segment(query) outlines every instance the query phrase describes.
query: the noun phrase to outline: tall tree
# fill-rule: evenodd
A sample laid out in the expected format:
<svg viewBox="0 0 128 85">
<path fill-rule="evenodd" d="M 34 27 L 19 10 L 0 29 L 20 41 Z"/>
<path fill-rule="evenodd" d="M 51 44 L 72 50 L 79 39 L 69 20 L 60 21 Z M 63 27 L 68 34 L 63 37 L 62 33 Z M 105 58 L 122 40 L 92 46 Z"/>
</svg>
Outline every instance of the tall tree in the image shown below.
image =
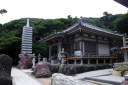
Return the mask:
<svg viewBox="0 0 128 85">
<path fill-rule="evenodd" d="M 1 14 L 7 13 L 7 10 L 3 9 L 1 9 L 0 11 L 0 15 Z"/>
</svg>

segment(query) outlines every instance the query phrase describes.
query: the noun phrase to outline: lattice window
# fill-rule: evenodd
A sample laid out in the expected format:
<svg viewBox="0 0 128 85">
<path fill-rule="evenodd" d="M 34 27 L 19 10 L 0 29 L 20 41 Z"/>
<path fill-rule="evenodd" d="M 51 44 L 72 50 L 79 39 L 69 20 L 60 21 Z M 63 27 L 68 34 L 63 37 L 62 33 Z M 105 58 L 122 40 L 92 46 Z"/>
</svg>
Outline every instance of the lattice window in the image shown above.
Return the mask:
<svg viewBox="0 0 128 85">
<path fill-rule="evenodd" d="M 75 42 L 74 45 L 74 50 L 77 51 L 75 50 L 80 50 L 80 42 Z"/>
<path fill-rule="evenodd" d="M 85 48 L 85 53 L 94 54 L 96 54 L 96 43 L 95 42 L 85 41 L 85 46 L 84 50 Z"/>
</svg>

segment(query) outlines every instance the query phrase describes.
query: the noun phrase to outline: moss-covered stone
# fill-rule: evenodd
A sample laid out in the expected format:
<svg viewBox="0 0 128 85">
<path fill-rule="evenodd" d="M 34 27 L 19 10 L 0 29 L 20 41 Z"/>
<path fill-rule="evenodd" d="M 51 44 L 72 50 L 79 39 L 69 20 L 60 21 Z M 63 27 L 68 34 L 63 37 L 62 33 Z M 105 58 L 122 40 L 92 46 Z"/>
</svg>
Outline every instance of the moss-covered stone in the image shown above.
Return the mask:
<svg viewBox="0 0 128 85">
<path fill-rule="evenodd" d="M 73 65 L 69 64 L 71 65 L 67 64 L 62 64 L 60 65 L 51 65 L 50 68 L 51 72 L 54 73 L 60 73 L 68 75 L 73 75 L 79 73 L 90 71 L 95 70 L 108 68 L 112 67 L 109 65 L 74 65 L 76 64 Z"/>
<path fill-rule="evenodd" d="M 125 65 L 114 65 L 113 69 L 114 67 L 114 70 L 119 71 L 128 71 L 128 65 L 127 64 Z"/>
</svg>

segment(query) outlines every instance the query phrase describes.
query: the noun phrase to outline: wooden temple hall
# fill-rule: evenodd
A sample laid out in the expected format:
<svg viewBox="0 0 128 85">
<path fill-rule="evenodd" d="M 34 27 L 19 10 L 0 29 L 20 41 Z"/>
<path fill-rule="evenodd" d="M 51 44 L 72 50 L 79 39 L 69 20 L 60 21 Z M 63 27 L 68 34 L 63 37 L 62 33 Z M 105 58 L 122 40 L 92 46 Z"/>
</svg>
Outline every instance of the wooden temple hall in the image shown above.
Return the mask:
<svg viewBox="0 0 128 85">
<path fill-rule="evenodd" d="M 64 57 L 65 64 L 102 64 L 108 64 L 113 63 L 119 58 L 115 56 L 111 56 L 110 52 L 111 44 L 113 41 L 118 40 L 116 41 L 121 41 L 123 37 L 123 34 L 119 34 L 119 33 L 113 31 L 107 30 L 103 28 L 98 27 L 86 22 L 83 18 L 80 18 L 75 24 L 61 32 L 58 32 L 54 31 L 54 33 L 40 40 L 40 42 L 43 42 L 48 44 L 49 46 L 49 59 L 53 65 L 54 64 L 55 64 L 62 59 L 61 56 L 62 49 L 64 49 L 64 52 L 66 55 L 65 59 Z"/>
</svg>

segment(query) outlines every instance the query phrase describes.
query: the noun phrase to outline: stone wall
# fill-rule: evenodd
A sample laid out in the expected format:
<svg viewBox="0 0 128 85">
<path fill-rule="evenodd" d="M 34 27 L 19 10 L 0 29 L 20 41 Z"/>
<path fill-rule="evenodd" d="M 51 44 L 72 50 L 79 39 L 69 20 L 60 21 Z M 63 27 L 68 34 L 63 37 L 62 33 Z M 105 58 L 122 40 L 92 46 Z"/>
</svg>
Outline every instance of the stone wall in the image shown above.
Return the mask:
<svg viewBox="0 0 128 85">
<path fill-rule="evenodd" d="M 62 64 L 60 65 L 51 65 L 50 68 L 51 72 L 54 73 L 60 73 L 68 75 L 73 75 L 79 73 L 90 71 L 94 70 L 103 69 L 109 68 L 113 66 L 109 65 L 70 65 L 66 64 Z"/>
</svg>

